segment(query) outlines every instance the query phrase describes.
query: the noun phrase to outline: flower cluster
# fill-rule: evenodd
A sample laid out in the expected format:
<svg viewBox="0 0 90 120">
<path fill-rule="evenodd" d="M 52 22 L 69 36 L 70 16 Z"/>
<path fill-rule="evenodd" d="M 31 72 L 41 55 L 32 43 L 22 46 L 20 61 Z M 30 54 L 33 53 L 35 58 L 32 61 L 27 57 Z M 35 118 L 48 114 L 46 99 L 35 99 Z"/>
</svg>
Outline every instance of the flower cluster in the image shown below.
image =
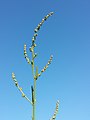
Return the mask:
<svg viewBox="0 0 90 120">
<path fill-rule="evenodd" d="M 49 14 L 45 16 L 42 20 L 34 30 L 34 34 L 32 38 L 32 44 L 30 48 L 29 49 L 31 53 L 32 51 L 32 60 L 30 62 L 30 58 L 29 60 L 26 50 L 26 45 L 24 45 L 24 56 L 27 62 L 32 65 L 34 64 L 34 58 L 36 58 L 37 54 L 38 53 L 34 53 L 34 49 L 37 45 L 35 43 L 36 37 L 38 36 L 37 32 L 39 31 L 41 27 L 44 22 L 45 21 L 51 16 L 53 15 L 53 12 L 50 12 Z M 51 62 L 52 56 L 49 62 L 48 60 L 48 64 L 43 68 L 45 69 L 42 69 L 42 70 L 38 76 L 40 76 L 42 72 L 44 72 L 47 68 L 48 66 Z"/>
<path fill-rule="evenodd" d="M 17 81 L 14 73 L 12 73 L 12 78 L 16 86 L 18 86 L 18 82 Z"/>
<path fill-rule="evenodd" d="M 40 72 L 39 74 L 38 69 L 38 67 L 35 66 L 35 65 L 34 60 L 35 59 L 37 55 L 34 51 L 34 49 L 37 45 L 35 43 L 36 39 L 38 35 L 39 34 L 37 34 L 43 24 L 49 17 L 53 15 L 53 12 L 50 12 L 49 14 L 45 16 L 42 20 L 34 30 L 34 34 L 32 38 L 32 43 L 30 48 L 29 49 L 32 54 L 32 59 L 29 59 L 27 54 L 26 47 L 26 43 L 24 46 L 24 56 L 28 64 L 31 64 L 32 68 L 33 77 L 34 81 L 34 85 L 32 87 L 31 85 L 32 96 L 32 100 L 30 101 L 29 99 L 23 91 L 21 87 L 19 86 L 18 81 L 17 81 L 14 73 L 12 73 L 12 78 L 15 84 L 15 85 L 21 93 L 22 94 L 22 98 L 23 97 L 31 103 L 33 107 L 33 112 L 32 119 L 35 120 L 35 109 L 36 95 L 36 81 L 38 78 L 39 77 L 40 77 L 43 72 L 46 71 L 47 67 L 48 68 L 52 61 L 53 57 L 51 54 L 49 61 L 48 59 L 48 62 L 45 66 Z M 55 120 L 56 116 L 58 112 L 59 105 L 59 101 L 57 101 L 55 111 L 51 119 L 49 120 Z M 35 67 L 36 67 L 36 70 L 35 71 Z"/>
<path fill-rule="evenodd" d="M 20 86 L 19 87 L 18 81 L 17 81 L 14 73 L 12 73 L 12 78 L 16 86 L 21 93 L 22 93 L 22 97 L 26 98 L 31 104 L 33 103 L 29 100 L 29 99 L 25 94 Z"/>
<path fill-rule="evenodd" d="M 53 15 L 53 12 L 50 12 L 49 14 L 45 16 L 35 29 L 34 32 L 37 33 L 40 29 L 40 28 L 44 22 L 45 21 L 52 15 Z"/>
<path fill-rule="evenodd" d="M 59 99 L 56 104 L 56 108 L 54 113 L 51 119 L 49 120 L 55 120 L 56 118 L 57 112 L 58 114 L 59 104 Z"/>
<path fill-rule="evenodd" d="M 51 16 L 53 15 L 53 12 L 50 12 L 49 14 L 45 16 L 35 29 L 34 32 L 34 34 L 32 38 L 32 44 L 30 48 L 29 49 L 31 53 L 32 51 L 32 59 L 30 62 L 30 58 L 29 60 L 26 50 L 26 45 L 24 45 L 24 56 L 27 62 L 32 65 L 33 70 L 34 68 L 33 69 L 34 65 L 34 59 L 36 58 L 37 54 L 38 53 L 34 53 L 34 49 L 37 45 L 35 43 L 36 37 L 38 36 L 37 32 L 39 31 L 41 27 L 44 22 L 45 21 Z M 41 75 L 48 67 L 50 63 L 51 65 L 51 63 L 53 56 L 51 55 L 49 60 L 45 67 L 43 68 L 39 74 L 38 73 L 34 75 L 34 79 L 37 80 L 40 75 L 41 77 Z M 36 69 L 36 71 L 37 71 L 37 70 Z"/>
<path fill-rule="evenodd" d="M 49 60 L 48 61 L 48 62 L 45 66 L 41 71 L 39 75 L 38 73 L 38 76 L 42 76 L 41 75 L 45 70 L 46 72 L 46 70 L 51 63 L 53 58 L 53 55 L 51 55 Z"/>
<path fill-rule="evenodd" d="M 39 79 L 37 78 L 40 77 L 43 72 L 46 71 L 46 70 L 51 63 L 53 58 L 53 56 L 51 55 L 49 60 L 48 61 L 48 62 L 45 66 L 41 71 L 42 72 L 38 73 L 38 67 L 36 67 L 36 73 L 34 77 L 35 80 Z"/>
<path fill-rule="evenodd" d="M 29 64 L 30 64 L 30 60 L 27 55 L 26 49 L 26 45 L 24 45 L 24 56 L 26 60 L 28 63 Z"/>
<path fill-rule="evenodd" d="M 12 78 L 15 83 L 16 87 L 19 89 L 22 94 L 22 97 L 25 97 L 25 94 L 23 92 L 21 87 L 19 86 L 18 81 L 17 81 L 14 73 L 12 73 Z"/>
<path fill-rule="evenodd" d="M 34 30 L 34 36 L 32 38 L 32 44 L 29 50 L 31 51 L 29 52 L 33 52 L 34 48 L 35 47 L 36 47 L 35 41 L 37 36 L 38 36 L 37 32 L 39 31 L 41 27 L 44 22 L 45 21 L 51 16 L 53 15 L 53 12 L 50 12 L 49 14 L 45 16 L 42 20 Z"/>
</svg>

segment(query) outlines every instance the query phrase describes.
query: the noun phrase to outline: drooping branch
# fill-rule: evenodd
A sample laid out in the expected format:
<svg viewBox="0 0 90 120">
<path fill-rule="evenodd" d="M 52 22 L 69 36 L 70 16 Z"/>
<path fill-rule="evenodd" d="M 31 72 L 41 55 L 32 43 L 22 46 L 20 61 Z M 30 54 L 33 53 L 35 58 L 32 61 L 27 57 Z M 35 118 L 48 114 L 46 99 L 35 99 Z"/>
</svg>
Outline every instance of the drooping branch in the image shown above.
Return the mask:
<svg viewBox="0 0 90 120">
<path fill-rule="evenodd" d="M 42 20 L 34 30 L 34 34 L 32 38 L 32 44 L 30 48 L 29 47 L 30 52 L 33 52 L 35 47 L 37 46 L 35 43 L 35 41 L 38 35 L 37 33 L 40 29 L 43 24 L 49 17 L 53 15 L 53 12 L 50 12 L 49 14 L 45 16 Z M 38 55 L 35 53 L 34 56 L 34 58 Z"/>
<path fill-rule="evenodd" d="M 12 73 L 12 78 L 16 86 L 21 93 L 23 98 L 24 98 L 29 102 L 32 104 L 32 102 L 30 100 L 23 91 L 21 87 L 19 86 L 18 81 L 17 81 L 14 73 Z"/>
</svg>

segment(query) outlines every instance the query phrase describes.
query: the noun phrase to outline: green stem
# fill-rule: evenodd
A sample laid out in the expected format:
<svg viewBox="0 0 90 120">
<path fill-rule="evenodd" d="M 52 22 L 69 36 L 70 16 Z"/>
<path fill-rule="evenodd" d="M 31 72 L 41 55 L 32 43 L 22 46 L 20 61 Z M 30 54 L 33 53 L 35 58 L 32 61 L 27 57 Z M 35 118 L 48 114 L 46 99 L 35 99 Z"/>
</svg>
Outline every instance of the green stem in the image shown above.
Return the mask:
<svg viewBox="0 0 90 120">
<path fill-rule="evenodd" d="M 32 97 L 34 97 L 33 110 L 33 120 L 35 120 L 35 116 L 36 104 L 36 80 L 34 80 L 34 96 Z"/>
<path fill-rule="evenodd" d="M 34 99 L 33 103 L 32 107 L 33 105 L 32 110 L 32 120 L 35 120 L 35 115 L 36 103 L 35 105 L 36 99 L 36 80 L 34 78 L 35 73 L 34 72 L 34 50 L 33 48 L 32 55 L 32 71 L 34 83 L 34 88 L 33 86 L 34 90 L 33 99 Z"/>
</svg>

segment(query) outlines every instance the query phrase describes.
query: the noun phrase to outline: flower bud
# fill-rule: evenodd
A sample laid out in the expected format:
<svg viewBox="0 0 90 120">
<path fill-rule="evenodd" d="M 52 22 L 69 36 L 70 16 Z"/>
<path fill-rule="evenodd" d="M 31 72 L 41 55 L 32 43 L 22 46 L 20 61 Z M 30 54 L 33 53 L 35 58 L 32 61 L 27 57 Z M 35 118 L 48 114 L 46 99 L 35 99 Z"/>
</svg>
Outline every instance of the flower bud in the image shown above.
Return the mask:
<svg viewBox="0 0 90 120">
<path fill-rule="evenodd" d="M 34 36 L 35 37 L 39 34 L 35 33 Z"/>
<path fill-rule="evenodd" d="M 19 88 L 20 91 L 22 91 L 22 88 Z"/>
<path fill-rule="evenodd" d="M 37 45 L 36 46 L 35 42 L 33 46 L 36 47 Z"/>
<path fill-rule="evenodd" d="M 12 79 L 15 79 L 15 75 L 16 74 L 12 73 Z"/>
<path fill-rule="evenodd" d="M 47 16 L 48 19 L 49 15 L 49 13 Z"/>
<path fill-rule="evenodd" d="M 49 14 L 50 16 L 54 14 L 54 12 L 50 12 Z"/>
<path fill-rule="evenodd" d="M 38 23 L 40 24 L 41 27 L 42 25 L 42 23 Z"/>
<path fill-rule="evenodd" d="M 35 40 L 33 36 L 32 39 L 33 42 Z"/>
<path fill-rule="evenodd" d="M 38 74 L 39 78 L 41 75 L 42 74 Z"/>
<path fill-rule="evenodd" d="M 37 28 L 38 31 L 40 29 L 40 25 L 38 25 Z"/>
<path fill-rule="evenodd" d="M 22 93 L 22 97 L 25 97 L 25 95 L 26 94 Z"/>
<path fill-rule="evenodd" d="M 34 31 L 36 34 L 38 30 L 36 29 Z"/>
<path fill-rule="evenodd" d="M 46 70 L 42 69 L 41 72 L 44 72 Z"/>
<path fill-rule="evenodd" d="M 47 19 L 46 15 L 44 18 L 45 22 Z"/>
<path fill-rule="evenodd" d="M 31 53 L 33 51 L 33 47 L 31 47 L 29 49 Z"/>
<path fill-rule="evenodd" d="M 18 86 L 18 82 L 16 80 L 15 85 Z"/>
</svg>

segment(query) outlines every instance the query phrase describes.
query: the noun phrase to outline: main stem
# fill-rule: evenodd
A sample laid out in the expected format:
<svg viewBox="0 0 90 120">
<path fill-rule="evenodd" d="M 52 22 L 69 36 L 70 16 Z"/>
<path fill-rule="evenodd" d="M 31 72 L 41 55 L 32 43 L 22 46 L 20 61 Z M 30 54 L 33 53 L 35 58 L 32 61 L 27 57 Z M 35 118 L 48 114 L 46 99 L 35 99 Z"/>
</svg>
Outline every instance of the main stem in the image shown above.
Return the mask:
<svg viewBox="0 0 90 120">
<path fill-rule="evenodd" d="M 34 97 L 33 110 L 33 120 L 35 120 L 35 115 L 36 103 L 36 80 L 34 80 L 34 96 L 32 97 Z"/>
<path fill-rule="evenodd" d="M 33 87 L 34 91 L 33 92 L 33 97 L 32 95 L 33 99 L 33 104 L 32 107 L 33 105 L 32 110 L 32 120 L 35 120 L 35 115 L 36 103 L 36 80 L 34 78 L 35 75 L 34 70 L 34 50 L 33 48 L 32 55 L 32 70 L 34 83 Z"/>
</svg>

